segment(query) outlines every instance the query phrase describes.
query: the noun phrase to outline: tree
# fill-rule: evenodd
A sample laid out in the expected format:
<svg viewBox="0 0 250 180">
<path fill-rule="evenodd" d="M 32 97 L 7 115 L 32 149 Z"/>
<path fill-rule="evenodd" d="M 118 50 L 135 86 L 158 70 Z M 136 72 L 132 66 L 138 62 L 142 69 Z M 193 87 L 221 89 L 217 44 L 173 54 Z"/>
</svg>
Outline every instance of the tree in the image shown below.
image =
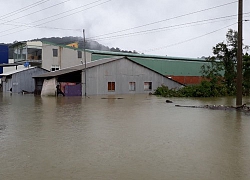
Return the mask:
<svg viewBox="0 0 250 180">
<path fill-rule="evenodd" d="M 236 68 L 237 46 L 237 31 L 234 31 L 230 28 L 226 35 L 226 44 L 225 42 L 221 42 L 217 44 L 213 48 L 213 52 L 214 56 L 207 58 L 208 61 L 211 61 L 211 64 L 206 67 L 203 66 L 202 69 L 203 76 L 210 80 L 211 83 L 215 85 L 216 83 L 220 83 L 225 86 L 228 95 L 232 95 L 235 94 L 236 90 Z M 223 76 L 221 77 L 220 78 L 220 73 L 221 73 L 224 72 Z M 220 72 L 219 74 L 217 73 Z"/>
<path fill-rule="evenodd" d="M 223 42 L 219 43 L 214 47 L 213 48 L 213 55 L 214 53 L 216 59 L 223 63 L 224 77 L 223 76 L 224 82 L 224 83 L 227 89 L 227 93 L 230 95 L 234 94 L 236 90 L 235 88 L 236 86 L 236 67 L 237 47 L 237 41 L 238 43 L 237 36 L 237 31 L 233 31 L 232 29 L 229 29 L 228 33 L 226 35 L 226 43 Z"/>
<path fill-rule="evenodd" d="M 243 57 L 243 94 L 249 96 L 250 94 L 250 57 L 248 53 L 246 53 Z"/>
</svg>

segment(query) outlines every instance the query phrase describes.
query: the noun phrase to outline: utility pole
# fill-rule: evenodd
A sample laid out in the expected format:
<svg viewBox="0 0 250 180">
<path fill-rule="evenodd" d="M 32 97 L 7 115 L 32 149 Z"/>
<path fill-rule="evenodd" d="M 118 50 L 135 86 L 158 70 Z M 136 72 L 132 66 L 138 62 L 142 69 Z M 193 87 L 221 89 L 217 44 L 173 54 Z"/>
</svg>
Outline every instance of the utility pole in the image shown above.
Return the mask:
<svg viewBox="0 0 250 180">
<path fill-rule="evenodd" d="M 238 0 L 238 41 L 237 58 L 237 80 L 236 91 L 237 89 L 236 98 L 236 106 L 241 106 L 242 104 L 242 78 L 243 80 L 242 73 L 242 23 L 243 5 L 243 0 Z"/>
<path fill-rule="evenodd" d="M 84 69 L 85 75 L 85 92 L 84 96 L 86 97 L 87 96 L 86 92 L 87 88 L 86 87 L 87 83 L 86 70 L 86 56 L 85 47 L 86 49 L 85 44 L 86 43 L 85 36 L 85 31 L 83 28 L 83 48 L 84 56 L 85 70 Z"/>
</svg>

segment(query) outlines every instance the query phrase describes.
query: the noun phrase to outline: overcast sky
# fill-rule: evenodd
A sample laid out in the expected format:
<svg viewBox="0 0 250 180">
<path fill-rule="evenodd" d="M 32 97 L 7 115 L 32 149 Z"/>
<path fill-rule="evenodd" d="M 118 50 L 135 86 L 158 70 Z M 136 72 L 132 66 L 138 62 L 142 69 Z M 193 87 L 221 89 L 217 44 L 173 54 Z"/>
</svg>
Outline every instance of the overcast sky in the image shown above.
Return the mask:
<svg viewBox="0 0 250 180">
<path fill-rule="evenodd" d="M 24 41 L 37 38 L 48 37 L 82 36 L 82 29 L 85 29 L 87 39 L 92 39 L 106 46 L 113 47 L 118 47 L 124 50 L 135 50 L 141 53 L 156 55 L 186 57 L 199 57 L 212 55 L 212 47 L 220 42 L 225 41 L 225 36 L 229 28 L 237 31 L 237 24 L 238 2 L 233 0 L 181 0 L 183 1 L 174 0 L 83 0 L 0 0 L 0 42 L 5 43 L 10 43 L 14 41 Z M 250 21 L 243 23 L 243 34 L 244 44 L 250 45 Z M 243 0 L 243 6 L 244 20 L 250 20 L 250 1 Z"/>
</svg>

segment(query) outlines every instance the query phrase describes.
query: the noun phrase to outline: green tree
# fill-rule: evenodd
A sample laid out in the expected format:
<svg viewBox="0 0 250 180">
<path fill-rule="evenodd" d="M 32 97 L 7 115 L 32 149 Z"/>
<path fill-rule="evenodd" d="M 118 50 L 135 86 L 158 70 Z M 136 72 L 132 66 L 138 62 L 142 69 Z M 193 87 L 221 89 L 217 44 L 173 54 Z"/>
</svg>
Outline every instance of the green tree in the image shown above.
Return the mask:
<svg viewBox="0 0 250 180">
<path fill-rule="evenodd" d="M 250 94 L 250 57 L 248 53 L 246 53 L 243 57 L 243 91 L 244 95 L 245 95 L 249 96 Z"/>
<path fill-rule="evenodd" d="M 234 94 L 236 89 L 235 90 L 236 80 L 236 67 L 237 47 L 237 32 L 232 30 L 233 29 L 229 29 L 228 33 L 226 35 L 226 43 L 223 42 L 219 43 L 214 47 L 213 48 L 213 53 L 215 58 L 220 62 L 222 62 L 223 66 L 224 75 L 223 77 L 223 81 L 227 89 L 227 93 L 230 95 Z"/>
</svg>

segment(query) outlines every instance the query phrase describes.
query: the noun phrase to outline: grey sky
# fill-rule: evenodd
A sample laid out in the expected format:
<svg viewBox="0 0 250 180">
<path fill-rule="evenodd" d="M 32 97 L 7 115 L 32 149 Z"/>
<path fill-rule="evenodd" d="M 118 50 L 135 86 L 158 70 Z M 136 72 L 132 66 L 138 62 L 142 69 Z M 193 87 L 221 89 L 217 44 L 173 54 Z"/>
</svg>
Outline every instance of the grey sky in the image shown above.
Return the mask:
<svg viewBox="0 0 250 180">
<path fill-rule="evenodd" d="M 212 48 L 217 43 L 225 41 L 225 35 L 229 28 L 237 30 L 237 19 L 238 5 L 237 1 L 231 0 L 184 0 L 180 1 L 174 0 L 98 0 L 43 0 L 0 0 L 0 21 L 1 25 L 0 36 L 0 42 L 7 43 L 15 41 L 23 41 L 37 38 L 48 37 L 77 36 L 82 36 L 82 29 L 86 29 L 86 37 L 93 39 L 102 44 L 111 47 L 118 47 L 125 50 L 135 50 L 141 53 L 159 55 L 190 57 L 199 57 L 212 55 Z M 244 22 L 243 29 L 243 34 L 244 44 L 250 45 L 250 22 Z M 250 11 L 247 7 L 250 7 L 250 1 L 243 0 L 244 6 L 244 13 L 249 13 L 243 16 L 245 20 L 250 19 Z M 28 9 L 21 9 L 19 14 L 16 10 L 26 7 L 37 2 L 45 2 Z M 204 11 L 203 10 L 225 4 L 230 2 L 231 4 Z M 34 25 L 39 25 L 39 28 L 35 28 Z M 232 16 L 227 18 L 221 18 L 226 16 Z M 107 36 L 99 36 L 105 34 Z M 214 19 L 210 21 L 207 19 Z"/>
</svg>

